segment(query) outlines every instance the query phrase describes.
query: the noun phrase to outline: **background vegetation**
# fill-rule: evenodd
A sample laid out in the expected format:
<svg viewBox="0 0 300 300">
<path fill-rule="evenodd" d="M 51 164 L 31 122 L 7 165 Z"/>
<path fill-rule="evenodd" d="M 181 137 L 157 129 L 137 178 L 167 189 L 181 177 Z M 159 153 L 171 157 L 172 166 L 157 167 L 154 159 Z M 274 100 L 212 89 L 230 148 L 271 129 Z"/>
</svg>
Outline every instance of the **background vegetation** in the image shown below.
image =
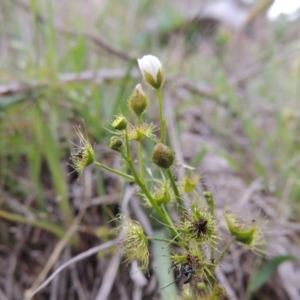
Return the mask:
<svg viewBox="0 0 300 300">
<path fill-rule="evenodd" d="M 118 166 L 119 158 L 108 148 L 109 134 L 105 129 L 119 108 L 126 116 L 128 112 L 126 100 L 141 77 L 135 59 L 149 53 L 158 56 L 163 63 L 167 79 L 165 96 L 168 115 L 169 139 L 178 157 L 178 163 L 185 163 L 197 168 L 213 192 L 220 208 L 225 204 L 234 205 L 243 204 L 260 210 L 270 225 L 267 259 L 280 255 L 299 256 L 300 204 L 299 136 L 300 122 L 299 98 L 300 94 L 299 14 L 292 19 L 283 16 L 273 21 L 268 20 L 262 12 L 255 14 L 251 5 L 242 8 L 254 17 L 239 28 L 230 27 L 226 21 L 203 14 L 209 1 L 117 1 L 37 1 L 1 0 L 0 5 L 0 171 L 0 299 L 21 299 L 27 289 L 38 286 L 53 270 L 76 254 L 111 239 L 112 223 L 107 224 L 119 211 L 124 194 L 128 189 L 118 178 L 98 169 L 88 168 L 80 181 L 68 163 L 76 136 L 72 125 L 84 123 L 98 159 L 110 166 Z M 240 249 L 232 249 L 232 255 L 217 278 L 236 299 L 263 299 L 299 299 L 299 284 L 295 279 L 300 277 L 296 262 L 283 263 L 278 272 L 267 284 L 251 287 L 251 277 L 265 262 Z M 125 265 L 120 265 L 120 271 L 111 278 L 108 273 L 111 253 L 106 253 L 105 259 L 94 256 L 65 271 L 35 299 L 96 299 L 108 277 L 117 288 L 108 292 L 108 300 L 120 296 L 130 300 L 135 289 L 134 281 L 124 274 L 129 272 Z M 141 288 L 142 299 L 160 299 L 156 274 L 168 268 L 158 264 L 157 268 L 150 270 L 147 284 Z M 155 116 L 155 102 L 149 114 Z"/>
</svg>

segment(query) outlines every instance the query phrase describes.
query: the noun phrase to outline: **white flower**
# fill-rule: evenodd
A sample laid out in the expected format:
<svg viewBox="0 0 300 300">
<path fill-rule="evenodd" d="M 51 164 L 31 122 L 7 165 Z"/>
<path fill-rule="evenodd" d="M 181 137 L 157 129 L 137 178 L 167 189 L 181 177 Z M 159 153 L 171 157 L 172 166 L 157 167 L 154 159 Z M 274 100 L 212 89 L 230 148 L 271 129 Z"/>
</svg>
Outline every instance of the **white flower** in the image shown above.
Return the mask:
<svg viewBox="0 0 300 300">
<path fill-rule="evenodd" d="M 155 56 L 150 55 L 146 55 L 142 57 L 144 58 L 138 59 L 138 61 L 139 67 L 146 83 L 153 87 L 157 89 L 161 87 L 164 81 L 164 79 L 162 67 L 160 60 Z"/>
<path fill-rule="evenodd" d="M 145 71 L 149 73 L 154 78 L 156 78 L 158 73 L 161 68 L 161 63 L 157 57 L 150 55 L 146 55 L 142 57 L 144 58 L 138 59 L 138 63 L 141 71 L 143 74 Z"/>
</svg>

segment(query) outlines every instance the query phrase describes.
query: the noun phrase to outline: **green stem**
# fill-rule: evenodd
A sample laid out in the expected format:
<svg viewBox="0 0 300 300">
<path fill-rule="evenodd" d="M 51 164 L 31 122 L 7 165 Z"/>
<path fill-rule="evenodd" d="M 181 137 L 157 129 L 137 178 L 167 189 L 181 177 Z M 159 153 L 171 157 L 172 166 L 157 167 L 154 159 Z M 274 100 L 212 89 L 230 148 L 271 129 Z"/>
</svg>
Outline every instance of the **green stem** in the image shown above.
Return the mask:
<svg viewBox="0 0 300 300">
<path fill-rule="evenodd" d="M 128 130 L 126 127 L 125 133 L 126 149 L 126 157 L 123 152 L 122 154 L 121 152 L 122 157 L 125 159 L 130 157 L 131 160 L 131 152 L 129 143 L 128 134 Z"/>
<path fill-rule="evenodd" d="M 161 136 L 160 138 L 160 142 L 163 143 L 164 143 L 165 137 L 165 121 L 163 117 L 163 101 L 161 88 L 159 88 L 158 90 L 157 88 L 157 93 L 159 108 L 160 127 Z"/>
<path fill-rule="evenodd" d="M 178 189 L 173 176 L 170 170 L 171 169 L 167 169 L 167 174 L 171 183 L 173 191 L 174 191 L 175 196 L 176 200 L 179 205 L 179 209 L 182 210 L 183 207 L 182 200 L 179 193 Z"/>
<path fill-rule="evenodd" d="M 172 227 L 175 228 L 171 219 L 169 216 L 168 211 L 166 209 L 165 205 L 162 205 L 161 207 L 163 212 L 168 220 L 169 224 L 172 224 Z M 177 234 L 178 236 L 178 232 L 176 232 Z"/>
<path fill-rule="evenodd" d="M 216 261 L 215 262 L 216 267 L 218 264 L 223 258 L 227 251 L 231 245 L 235 240 L 235 238 L 234 238 L 230 240 L 224 248 L 223 250 Z"/>
<path fill-rule="evenodd" d="M 180 236 L 175 229 L 173 224 L 169 221 L 170 219 L 166 217 L 166 216 L 162 211 L 155 201 L 152 197 L 144 183 L 141 181 L 138 175 L 132 162 L 132 160 L 129 142 L 127 134 L 125 136 L 127 152 L 127 157 L 123 155 L 123 157 L 127 162 L 132 173 L 136 184 L 140 187 L 142 191 L 146 196 L 150 202 L 152 206 L 163 222 L 166 224 L 173 235 L 181 240 Z"/>
<path fill-rule="evenodd" d="M 214 199 L 212 193 L 209 191 L 205 191 L 204 193 L 203 191 L 203 196 L 204 196 L 211 211 L 212 216 L 214 217 L 214 213 L 215 209 Z"/>
<path fill-rule="evenodd" d="M 143 122 L 141 115 L 137 116 L 140 123 L 142 124 Z"/>
<path fill-rule="evenodd" d="M 146 196 L 149 200 L 152 206 L 165 224 L 169 225 L 172 232 L 176 237 L 177 234 L 174 229 L 173 227 L 170 223 L 168 219 L 164 214 L 155 201 L 152 197 L 145 185 L 139 178 L 137 173 L 136 172 L 134 167 L 132 161 L 127 159 L 128 164 L 133 174 L 136 184 L 138 184 L 142 191 Z"/>
<path fill-rule="evenodd" d="M 215 249 L 214 246 L 211 246 L 210 252 L 211 260 L 214 260 L 215 253 Z M 213 240 L 212 242 L 214 242 Z"/>
<path fill-rule="evenodd" d="M 130 180 L 131 181 L 135 182 L 134 177 L 124 173 L 118 171 L 111 168 L 96 161 L 94 161 L 94 165 L 95 164 L 108 171 L 125 178 Z"/>
<path fill-rule="evenodd" d="M 148 236 L 146 237 L 148 240 L 152 240 L 164 242 L 169 244 L 172 243 L 170 244 L 174 244 L 178 246 L 180 245 L 176 242 L 176 241 L 168 239 L 163 238 L 149 237 Z"/>
<path fill-rule="evenodd" d="M 205 191 L 204 193 L 203 191 L 203 196 L 204 196 L 209 207 L 211 212 L 211 214 L 214 218 L 215 206 L 214 199 L 212 193 L 209 191 Z M 215 248 L 213 247 L 212 246 L 210 251 L 211 257 L 212 261 L 214 258 L 215 252 Z"/>
<path fill-rule="evenodd" d="M 144 183 L 145 182 L 144 178 L 144 174 L 143 159 L 141 141 L 138 141 L 138 149 L 139 165 L 140 177 L 142 182 Z"/>
</svg>

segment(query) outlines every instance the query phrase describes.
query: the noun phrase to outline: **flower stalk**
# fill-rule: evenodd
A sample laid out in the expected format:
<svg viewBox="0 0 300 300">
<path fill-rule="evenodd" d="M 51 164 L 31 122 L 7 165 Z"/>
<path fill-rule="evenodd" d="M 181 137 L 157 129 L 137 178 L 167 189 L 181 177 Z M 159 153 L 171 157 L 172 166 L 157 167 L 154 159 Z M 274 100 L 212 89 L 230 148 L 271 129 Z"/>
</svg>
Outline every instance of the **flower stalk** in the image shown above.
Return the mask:
<svg viewBox="0 0 300 300">
<path fill-rule="evenodd" d="M 171 171 L 170 170 L 169 168 L 167 171 L 167 173 L 168 177 L 171 183 L 172 188 L 174 192 L 176 201 L 179 205 L 179 209 L 182 210 L 183 206 L 182 200 L 178 190 L 178 188 L 175 181 Z"/>
<path fill-rule="evenodd" d="M 223 249 L 218 258 L 216 259 L 215 264 L 216 265 L 218 265 L 223 258 L 225 254 L 226 254 L 230 247 L 233 243 L 235 240 L 235 238 L 232 238 Z"/>
<path fill-rule="evenodd" d="M 142 182 L 144 183 L 145 182 L 144 175 L 143 157 L 143 155 L 141 141 L 138 141 L 138 149 L 139 165 L 140 177 Z"/>
<path fill-rule="evenodd" d="M 118 171 L 107 166 L 98 162 L 99 161 L 94 161 L 94 164 L 108 171 L 124 178 L 130 180 L 130 181 L 135 182 L 135 181 L 134 177 L 125 173 Z"/>
<path fill-rule="evenodd" d="M 180 243 L 176 242 L 176 241 L 165 238 L 161 238 L 153 237 L 146 236 L 147 239 L 149 240 L 153 240 L 163 242 L 170 244 L 177 245 L 175 246 L 180 246 Z"/>
<path fill-rule="evenodd" d="M 157 90 L 157 94 L 159 107 L 159 111 L 160 127 L 160 134 L 161 134 L 160 138 L 160 142 L 163 143 L 164 143 L 165 139 L 165 120 L 163 116 L 163 100 L 161 88 L 160 88 L 158 89 Z"/>
<path fill-rule="evenodd" d="M 133 175 L 136 184 L 140 187 L 142 191 L 148 199 L 154 209 L 161 219 L 168 227 L 172 234 L 176 236 L 178 235 L 174 227 L 169 221 L 169 220 L 162 211 L 152 197 L 144 183 L 141 181 L 138 175 L 132 162 L 131 152 L 128 138 L 129 137 L 125 136 L 126 142 L 127 152 L 127 156 L 128 157 L 124 156 L 123 157 L 127 162 L 130 169 Z"/>
</svg>

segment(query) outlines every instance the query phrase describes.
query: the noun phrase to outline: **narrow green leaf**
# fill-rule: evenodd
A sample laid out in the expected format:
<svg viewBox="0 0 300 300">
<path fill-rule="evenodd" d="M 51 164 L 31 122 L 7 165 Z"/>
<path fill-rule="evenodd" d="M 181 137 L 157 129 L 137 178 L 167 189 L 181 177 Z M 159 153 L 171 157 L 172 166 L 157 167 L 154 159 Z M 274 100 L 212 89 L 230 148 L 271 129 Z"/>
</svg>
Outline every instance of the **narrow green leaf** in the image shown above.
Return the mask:
<svg viewBox="0 0 300 300">
<path fill-rule="evenodd" d="M 200 151 L 196 154 L 191 163 L 191 167 L 192 166 L 195 168 L 197 168 L 200 164 L 205 155 L 206 155 L 207 151 L 206 147 L 202 147 Z"/>
<path fill-rule="evenodd" d="M 20 215 L 12 213 L 2 210 L 0 210 L 0 218 L 10 221 L 21 223 L 33 226 L 42 229 L 55 235 L 60 238 L 64 238 L 65 232 L 64 228 L 60 227 L 59 225 L 53 224 L 45 220 L 40 220 L 30 219 Z"/>
<path fill-rule="evenodd" d="M 66 225 L 71 224 L 72 220 L 72 214 L 68 198 L 67 184 L 65 178 L 60 161 L 59 151 L 58 147 L 58 143 L 55 139 L 54 135 L 50 128 L 50 124 L 44 121 L 41 116 L 42 113 L 40 109 L 36 111 L 35 118 L 35 124 L 37 132 L 40 138 L 40 148 L 43 155 L 48 165 L 51 174 L 51 178 L 53 186 L 55 190 L 59 206 L 61 211 L 64 216 L 64 221 Z"/>
<path fill-rule="evenodd" d="M 276 271 L 278 266 L 283 263 L 289 261 L 294 261 L 297 259 L 296 258 L 290 255 L 281 255 L 273 258 L 265 263 L 258 269 L 253 273 L 250 283 L 250 291 L 254 291 L 258 289 L 266 283 L 269 279 Z"/>
<path fill-rule="evenodd" d="M 29 94 L 27 93 L 23 93 L 21 94 L 16 94 L 8 96 L 2 97 L 0 97 L 0 111 L 4 111 L 14 105 L 22 102 L 27 100 L 29 96 Z"/>
<path fill-rule="evenodd" d="M 159 288 L 163 288 L 175 281 L 174 277 L 173 272 L 168 272 L 168 269 L 172 264 L 170 257 L 171 254 L 169 248 L 163 243 L 159 241 L 152 240 L 155 260 L 158 267 L 158 271 L 157 272 Z M 161 299 L 178 299 L 178 294 L 176 284 L 172 284 L 161 291 Z M 164 239 L 162 238 L 167 238 L 167 233 L 165 229 L 158 229 L 154 230 L 154 237 Z"/>
</svg>

